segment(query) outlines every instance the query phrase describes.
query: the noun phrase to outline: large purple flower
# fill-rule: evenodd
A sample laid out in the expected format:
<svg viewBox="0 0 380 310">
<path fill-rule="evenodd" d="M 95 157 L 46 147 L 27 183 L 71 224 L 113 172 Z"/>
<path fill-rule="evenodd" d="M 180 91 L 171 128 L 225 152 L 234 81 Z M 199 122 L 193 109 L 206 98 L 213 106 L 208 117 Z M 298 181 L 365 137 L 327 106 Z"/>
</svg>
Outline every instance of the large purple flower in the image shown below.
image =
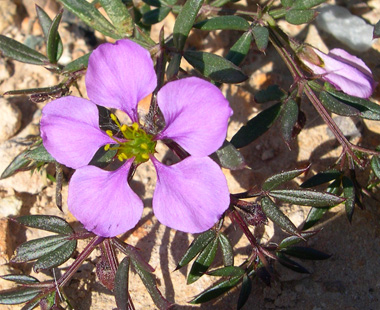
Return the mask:
<svg viewBox="0 0 380 310">
<path fill-rule="evenodd" d="M 312 47 L 312 51 L 317 55 L 319 59 L 313 61 L 311 57 L 302 57 L 304 64 L 312 70 L 314 74 L 321 75 L 323 79 L 335 86 L 336 89 L 350 95 L 362 98 L 369 98 L 372 94 L 376 84 L 373 79 L 372 72 L 361 59 L 348 53 L 344 50 L 337 48 L 331 50 L 327 55 Z"/>
<path fill-rule="evenodd" d="M 86 78 L 87 94 L 90 100 L 70 96 L 61 98 L 48 103 L 42 111 L 41 132 L 44 146 L 57 161 L 76 170 L 69 184 L 68 206 L 73 215 L 89 230 L 100 236 L 111 237 L 123 233 L 136 225 L 141 217 L 143 206 L 141 199 L 133 192 L 128 183 L 127 176 L 133 163 L 138 164 L 151 159 L 157 171 L 157 182 L 153 198 L 153 210 L 160 222 L 172 228 L 186 232 L 195 233 L 204 231 L 212 227 L 229 206 L 229 193 L 226 180 L 219 166 L 208 157 L 222 145 L 226 135 L 228 120 L 232 113 L 228 103 L 218 88 L 206 81 L 193 77 L 170 82 L 160 89 L 157 95 L 157 102 L 165 121 L 165 127 L 157 134 L 153 136 L 140 127 L 137 111 L 138 102 L 153 92 L 157 84 L 153 63 L 147 50 L 130 40 L 119 40 L 115 44 L 105 43 L 94 50 L 90 57 Z M 167 166 L 161 163 L 154 157 L 156 141 L 162 139 L 171 139 L 191 155 L 175 165 Z M 102 131 L 99 127 L 99 113 L 96 105 L 123 110 L 133 122 L 132 126 L 121 125 L 113 114 L 111 119 L 119 128 L 122 135 L 114 136 L 111 131 Z M 100 147 L 117 150 L 117 158 L 124 164 L 114 171 L 103 170 L 88 164 Z"/>
</svg>

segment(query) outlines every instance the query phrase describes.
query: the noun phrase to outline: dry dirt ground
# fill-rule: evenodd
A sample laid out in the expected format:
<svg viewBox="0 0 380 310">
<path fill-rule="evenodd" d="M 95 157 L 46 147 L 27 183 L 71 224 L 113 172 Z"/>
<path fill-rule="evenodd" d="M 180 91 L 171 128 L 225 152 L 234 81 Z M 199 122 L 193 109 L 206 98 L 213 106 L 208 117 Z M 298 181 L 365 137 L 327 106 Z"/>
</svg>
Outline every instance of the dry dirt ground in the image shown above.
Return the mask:
<svg viewBox="0 0 380 310">
<path fill-rule="evenodd" d="M 260 280 L 254 279 L 252 293 L 244 309 L 328 309 L 373 310 L 380 309 L 380 210 L 378 201 L 365 198 L 365 210 L 356 210 L 352 224 L 348 222 L 341 207 L 336 207 L 324 217 L 319 227 L 323 230 L 309 242 L 310 246 L 333 255 L 328 261 L 302 262 L 312 274 L 308 275 L 297 274 L 277 265 L 272 286 L 266 287 Z M 292 169 L 308 161 L 312 163 L 310 174 L 332 165 L 341 151 L 331 134 L 310 106 L 306 102 L 303 107 L 307 115 L 307 126 L 288 149 L 275 127 L 254 143 L 241 150 L 250 168 L 232 172 L 225 170 L 231 192 L 236 193 L 260 183 L 268 177 L 283 170 Z M 142 219 L 137 228 L 123 236 L 125 241 L 141 249 L 144 257 L 155 268 L 160 290 L 167 299 L 177 304 L 177 309 L 191 309 L 187 302 L 212 283 L 209 278 L 203 277 L 192 285 L 186 286 L 188 267 L 174 272 L 176 265 L 194 236 L 169 229 L 159 224 L 152 213 L 151 200 L 156 178 L 153 167 L 147 164 L 138 169 L 132 185 L 146 205 Z M 21 228 L 7 221 L 5 217 L 30 214 L 49 214 L 61 216 L 78 228 L 80 224 L 69 214 L 65 202 L 62 214 L 54 205 L 54 185 L 46 177 L 47 172 L 35 173 L 24 172 L 0 182 L 0 274 L 27 272 L 31 270 L 30 264 L 17 265 L 7 264 L 16 246 L 27 240 L 43 236 L 39 231 Z M 263 108 L 254 102 L 253 93 L 275 82 L 285 88 L 291 84 L 291 78 L 272 48 L 268 48 L 266 56 L 252 49 L 242 68 L 250 79 L 239 85 L 223 86 L 222 90 L 230 102 L 234 112 L 230 121 L 228 139 L 251 117 Z M 26 97 L 0 97 L 0 173 L 24 147 L 22 143 L 24 137 L 38 134 L 38 125 L 41 109 L 45 103 L 35 104 Z M 35 21 L 34 0 L 1 0 L 0 5 L 0 33 L 29 44 L 44 52 L 44 47 L 39 38 L 41 30 Z M 116 308 L 112 294 L 97 282 L 94 267 L 98 259 L 94 254 L 84 264 L 65 290 L 76 310 L 100 310 Z M 0 94 L 8 90 L 55 85 L 60 81 L 43 68 L 19 63 L 0 57 Z M 100 34 L 92 32 L 71 15 L 65 14 L 60 29 L 65 51 L 61 61 L 66 63 L 86 53 L 105 40 Z M 336 120 L 347 135 L 352 135 L 356 142 L 361 142 L 372 148 L 380 144 L 380 126 L 375 122 L 359 122 L 340 118 Z M 238 32 L 220 32 L 207 35 L 195 31 L 188 42 L 197 48 L 221 54 L 236 40 Z M 314 24 L 307 26 L 289 26 L 284 24 L 285 30 L 301 40 L 306 40 L 324 51 L 336 47 L 344 47 L 329 36 L 318 31 Z M 130 281 L 130 292 L 137 309 L 156 309 L 138 277 L 134 274 Z M 227 232 L 233 243 L 238 265 L 249 252 L 248 242 L 240 232 L 227 222 Z M 380 81 L 380 43 L 374 41 L 372 49 L 359 55 L 374 71 L 375 78 Z M 270 222 L 268 226 L 256 228 L 255 235 L 263 242 L 276 242 L 286 235 Z M 235 290 L 227 294 L 223 299 L 202 305 L 199 309 L 235 309 L 239 290 Z M 292 206 L 282 208 L 296 225 L 302 225 L 309 208 Z M 373 24 L 380 18 L 378 0 L 367 2 L 372 8 L 363 16 Z M 59 8 L 53 0 L 38 0 L 39 4 L 53 17 Z M 166 33 L 170 33 L 175 17 L 169 16 L 164 22 Z M 360 1 L 340 1 L 354 9 L 360 8 Z M 41 273 L 34 275 L 40 279 L 51 279 L 52 273 Z M 8 289 L 12 284 L 0 279 L 0 289 Z M 20 306 L 0 306 L 0 310 L 20 309 Z M 154 28 L 153 34 L 156 38 L 162 24 Z M 64 202 L 67 195 L 67 186 L 63 187 Z M 379 99 L 380 92 L 379 87 L 373 98 Z M 85 96 L 83 79 L 79 84 Z M 367 172 L 363 171 L 363 182 L 368 176 Z M 169 163 L 171 158 L 162 156 Z"/>
</svg>

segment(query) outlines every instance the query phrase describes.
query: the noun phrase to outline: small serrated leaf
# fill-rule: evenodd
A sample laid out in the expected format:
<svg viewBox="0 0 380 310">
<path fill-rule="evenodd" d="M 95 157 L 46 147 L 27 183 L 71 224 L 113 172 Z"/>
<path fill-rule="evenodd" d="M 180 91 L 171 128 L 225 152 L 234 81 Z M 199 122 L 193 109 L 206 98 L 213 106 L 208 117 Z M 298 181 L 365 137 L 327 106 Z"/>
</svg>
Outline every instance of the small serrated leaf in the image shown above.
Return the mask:
<svg viewBox="0 0 380 310">
<path fill-rule="evenodd" d="M 118 309 L 119 310 L 127 310 L 131 308 L 129 308 L 128 287 L 129 276 L 130 258 L 128 257 L 124 257 L 124 258 L 119 265 L 119 266 L 116 273 L 115 280 L 114 293 L 116 302 Z"/>
<path fill-rule="evenodd" d="M 310 164 L 308 166 L 304 168 L 296 169 L 290 171 L 286 171 L 272 176 L 265 180 L 261 188 L 265 191 L 270 191 L 276 188 L 282 184 L 288 181 L 292 180 L 308 170 L 310 168 Z"/>
<path fill-rule="evenodd" d="M 214 230 L 209 230 L 197 236 L 191 244 L 177 266 L 176 269 L 177 270 L 181 268 L 186 265 L 210 243 L 216 236 L 216 234 Z"/>
<path fill-rule="evenodd" d="M 208 31 L 219 30 L 235 30 L 246 31 L 249 29 L 250 25 L 244 18 L 238 16 L 228 15 L 226 16 L 220 16 L 214 17 L 210 19 L 204 20 L 195 24 L 194 25 L 194 29 L 195 28 Z"/>
<path fill-rule="evenodd" d="M 12 305 L 19 304 L 26 302 L 32 299 L 38 295 L 41 291 L 41 289 L 28 287 L 29 288 L 20 288 L 14 289 L 7 291 L 1 291 L 0 294 L 0 304 Z"/>
<path fill-rule="evenodd" d="M 232 245 L 230 241 L 226 235 L 222 233 L 221 232 L 218 236 L 218 238 L 222 253 L 222 255 L 224 266 L 233 266 L 234 262 L 234 258 L 233 249 Z"/>
<path fill-rule="evenodd" d="M 189 284 L 193 283 L 199 279 L 208 269 L 213 261 L 215 257 L 218 244 L 218 239 L 216 238 L 208 244 L 202 251 L 196 259 L 193 264 L 187 278 L 187 284 Z"/>
<path fill-rule="evenodd" d="M 18 217 L 14 219 L 14 220 L 23 225 L 30 227 L 44 230 L 62 234 L 72 234 L 73 230 L 69 224 L 65 220 L 61 218 L 56 216 L 44 215 L 27 215 L 25 216 Z"/>
<path fill-rule="evenodd" d="M 299 246 L 292 246 L 294 247 L 289 247 L 281 250 L 281 252 L 286 254 L 300 259 L 311 260 L 323 260 L 327 259 L 331 257 L 331 255 L 322 252 L 312 248 Z"/>
</svg>

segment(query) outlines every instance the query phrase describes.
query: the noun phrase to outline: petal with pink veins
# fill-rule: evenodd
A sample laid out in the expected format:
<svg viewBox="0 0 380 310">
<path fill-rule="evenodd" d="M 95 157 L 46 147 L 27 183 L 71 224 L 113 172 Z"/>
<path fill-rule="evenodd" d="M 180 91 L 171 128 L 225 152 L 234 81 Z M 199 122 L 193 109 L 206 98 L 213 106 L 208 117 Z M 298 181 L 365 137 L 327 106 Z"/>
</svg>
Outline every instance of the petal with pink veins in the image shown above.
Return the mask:
<svg viewBox="0 0 380 310">
<path fill-rule="evenodd" d="M 42 140 L 45 147 L 50 154 L 59 162 L 69 167 L 76 169 L 88 164 L 100 147 L 109 143 L 114 143 L 112 139 L 99 129 L 99 115 L 97 106 L 88 100 L 76 97 L 69 96 L 60 98 L 49 103 L 43 108 L 40 126 Z"/>
<path fill-rule="evenodd" d="M 100 236 L 107 237 L 113 237 L 123 233 L 133 228 L 137 224 L 141 217 L 143 208 L 143 204 L 141 200 L 133 191 L 127 182 L 127 178 L 133 159 L 129 159 L 122 167 L 115 171 L 106 171 L 94 166 L 86 166 L 79 169 L 73 175 L 69 184 L 68 206 L 70 211 L 84 226 L 88 230 Z"/>
<path fill-rule="evenodd" d="M 229 205 L 230 201 L 228 186 L 224 175 L 219 166 L 208 157 L 201 158 L 191 156 L 176 164 L 171 166 L 165 166 L 153 157 L 151 157 L 157 172 L 157 182 L 153 197 L 153 210 L 155 215 L 162 224 L 177 230 L 190 233 L 199 233 L 210 229 L 220 218 Z"/>
</svg>

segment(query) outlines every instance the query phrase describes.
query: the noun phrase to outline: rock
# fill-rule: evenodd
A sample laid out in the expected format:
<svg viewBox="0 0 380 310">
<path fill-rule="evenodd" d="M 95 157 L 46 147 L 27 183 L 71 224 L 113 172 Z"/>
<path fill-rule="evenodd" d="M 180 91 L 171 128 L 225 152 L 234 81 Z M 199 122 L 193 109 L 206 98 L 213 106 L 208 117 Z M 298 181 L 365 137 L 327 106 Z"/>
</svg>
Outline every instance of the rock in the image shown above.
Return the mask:
<svg viewBox="0 0 380 310">
<path fill-rule="evenodd" d="M 0 142 L 7 140 L 13 136 L 20 129 L 21 123 L 21 114 L 20 110 L 5 99 L 0 97 Z"/>
<path fill-rule="evenodd" d="M 330 5 L 326 5 L 319 10 L 320 13 L 316 19 L 317 27 L 330 34 L 353 50 L 360 52 L 364 52 L 371 48 L 372 42 L 373 27 L 365 22 L 362 18 L 352 15 L 348 9 L 338 6 Z"/>
<path fill-rule="evenodd" d="M 0 199 L 0 217 L 3 217 L 14 216 L 18 215 L 20 210 L 21 210 L 22 205 L 22 201 L 20 200 L 15 196 L 9 196 Z"/>
<path fill-rule="evenodd" d="M 14 19 L 17 13 L 17 11 L 16 13 L 17 8 L 16 4 L 11 1 L 0 1 L 0 33 L 4 33 L 4 30 L 10 26 L 14 24 Z"/>
</svg>

